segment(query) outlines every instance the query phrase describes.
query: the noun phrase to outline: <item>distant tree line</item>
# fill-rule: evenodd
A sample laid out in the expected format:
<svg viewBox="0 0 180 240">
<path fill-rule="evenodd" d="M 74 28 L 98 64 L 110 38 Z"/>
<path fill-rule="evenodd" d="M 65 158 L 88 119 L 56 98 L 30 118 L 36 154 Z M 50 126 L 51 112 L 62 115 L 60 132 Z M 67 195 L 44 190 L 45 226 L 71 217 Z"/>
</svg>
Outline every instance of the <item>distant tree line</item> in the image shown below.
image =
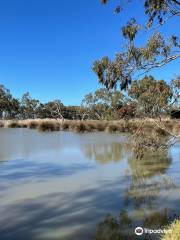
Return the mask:
<svg viewBox="0 0 180 240">
<path fill-rule="evenodd" d="M 180 76 L 170 82 L 170 85 L 163 80 L 157 80 L 150 76 L 145 76 L 144 78 L 138 81 L 132 81 L 131 87 L 126 91 L 120 91 L 104 88 L 98 89 L 95 93 L 91 93 L 85 96 L 82 103 L 85 109 L 87 109 L 91 118 L 105 119 L 109 119 L 109 120 L 125 118 L 142 117 L 158 117 L 164 115 L 174 115 L 174 117 L 180 117 Z"/>
<path fill-rule="evenodd" d="M 80 119 L 80 107 L 78 106 L 70 106 L 66 107 L 60 100 L 56 100 L 50 101 L 46 103 L 42 103 L 38 100 L 37 99 L 33 99 L 28 92 L 24 94 L 23 95 L 21 99 L 17 99 L 13 97 L 9 90 L 2 85 L 0 85 L 0 118 L 3 119 L 22 119 L 51 118 L 55 118 Z"/>
<path fill-rule="evenodd" d="M 133 81 L 130 89 L 125 92 L 114 90 L 108 90 L 105 88 L 101 88 L 92 93 L 86 94 L 80 106 L 66 106 L 59 100 L 50 101 L 46 103 L 42 103 L 38 100 L 32 98 L 28 92 L 23 95 L 21 99 L 17 99 L 13 97 L 9 90 L 2 85 L 0 85 L 0 119 L 31 119 L 40 118 L 69 119 L 84 120 L 88 119 L 109 120 L 117 120 L 122 118 L 145 117 L 157 117 L 161 115 L 166 115 L 172 113 L 177 116 L 180 109 L 180 78 L 178 77 L 168 84 L 163 80 L 156 80 L 151 76 L 145 76 L 144 78 L 138 81 Z"/>
</svg>

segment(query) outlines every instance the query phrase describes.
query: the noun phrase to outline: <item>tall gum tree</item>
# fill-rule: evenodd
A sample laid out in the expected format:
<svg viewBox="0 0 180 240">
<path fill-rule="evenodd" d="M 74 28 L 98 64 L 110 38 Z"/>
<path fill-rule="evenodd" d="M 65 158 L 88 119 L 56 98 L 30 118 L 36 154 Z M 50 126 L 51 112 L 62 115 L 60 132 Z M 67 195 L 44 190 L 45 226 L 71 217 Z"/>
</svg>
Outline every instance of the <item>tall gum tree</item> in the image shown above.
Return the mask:
<svg viewBox="0 0 180 240">
<path fill-rule="evenodd" d="M 120 88 L 122 90 L 126 90 L 131 86 L 132 82 L 139 80 L 144 75 L 150 72 L 154 69 L 162 67 L 180 58 L 180 44 L 178 36 L 171 34 L 167 37 L 163 35 L 161 30 L 165 24 L 173 18 L 176 18 L 178 23 L 178 18 L 180 15 L 180 0 L 142 0 L 139 4 L 144 4 L 144 13 L 147 17 L 147 21 L 143 25 L 138 23 L 136 19 L 132 18 L 128 21 L 126 25 L 121 28 L 122 36 L 125 40 L 126 43 L 125 48 L 118 52 L 112 60 L 106 56 L 94 62 L 92 69 L 96 74 L 100 83 L 105 86 L 108 90 Z M 154 120 L 157 127 L 162 129 L 171 136 L 171 141 L 167 141 L 167 145 L 172 144 L 180 139 L 180 135 L 177 135 L 171 132 L 158 122 Z M 107 4 L 114 1 L 119 3 L 115 10 L 116 13 L 120 13 L 123 11 L 123 7 L 126 7 L 130 1 L 126 0 L 122 6 L 123 1 L 117 0 L 101 0 L 101 4 Z M 145 31 L 150 36 L 143 46 L 138 46 L 136 42 L 139 31 Z M 135 140 L 137 143 L 137 137 L 140 136 L 140 142 L 139 147 L 142 148 L 147 142 L 146 136 L 142 140 L 142 132 L 138 129 L 138 134 L 135 133 Z M 154 144 L 156 149 L 161 149 L 162 147 L 158 137 L 157 141 L 155 141 L 150 137 L 147 146 Z M 178 100 L 180 88 L 178 87 L 178 92 L 174 98 L 176 98 L 175 102 L 179 110 Z M 176 78 L 176 88 L 179 84 L 179 77 Z M 179 28 L 178 24 L 175 27 Z"/>
<path fill-rule="evenodd" d="M 145 22 L 143 26 L 137 23 L 136 19 L 132 18 L 128 21 L 126 25 L 121 28 L 122 35 L 126 42 L 125 50 L 118 52 L 115 56 L 113 60 L 106 56 L 100 59 L 95 61 L 93 65 L 93 70 L 98 77 L 99 82 L 105 86 L 109 89 L 115 88 L 120 86 L 121 90 L 126 89 L 131 84 L 132 80 L 136 80 L 149 72 L 154 69 L 164 66 L 172 61 L 177 60 L 180 56 L 180 44 L 178 36 L 172 34 L 167 37 L 169 38 L 164 37 L 160 30 L 163 26 L 168 21 L 172 18 L 177 18 L 177 21 L 180 14 L 180 1 L 176 0 L 146 0 L 139 2 L 139 4 L 144 3 L 144 12 L 147 17 L 147 22 Z M 146 43 L 142 46 L 137 46 L 136 40 L 140 31 L 150 32 L 151 34 Z M 110 2 L 118 2 L 121 4 L 114 10 L 119 14 L 123 9 L 123 7 L 127 7 L 129 1 L 125 1 L 122 7 L 122 1 L 108 0 L 101 0 L 101 4 L 106 4 Z M 176 27 L 178 28 L 178 23 Z"/>
</svg>

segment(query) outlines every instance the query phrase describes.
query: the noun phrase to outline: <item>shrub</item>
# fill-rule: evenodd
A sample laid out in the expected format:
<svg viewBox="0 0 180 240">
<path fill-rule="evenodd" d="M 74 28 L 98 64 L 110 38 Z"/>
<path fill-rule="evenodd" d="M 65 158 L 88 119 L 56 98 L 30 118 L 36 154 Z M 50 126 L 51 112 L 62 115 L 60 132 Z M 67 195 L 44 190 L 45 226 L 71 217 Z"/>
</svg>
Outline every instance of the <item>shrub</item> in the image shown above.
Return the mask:
<svg viewBox="0 0 180 240">
<path fill-rule="evenodd" d="M 36 129 L 38 127 L 39 123 L 36 121 L 30 121 L 28 124 L 28 128 L 32 129 Z"/>
<path fill-rule="evenodd" d="M 121 118 L 126 118 L 124 119 L 128 118 L 127 119 L 135 117 L 136 111 L 136 105 L 134 103 L 130 103 L 128 104 L 127 104 L 118 109 L 118 117 Z"/>
<path fill-rule="evenodd" d="M 95 130 L 95 124 L 94 126 L 93 122 L 86 121 L 85 124 L 86 130 L 87 132 L 91 132 Z"/>
<path fill-rule="evenodd" d="M 60 127 L 58 123 L 57 122 L 47 121 L 42 121 L 44 122 L 40 122 L 38 126 L 38 130 L 40 131 L 44 131 L 42 132 L 47 131 L 59 131 L 60 129 Z"/>
<path fill-rule="evenodd" d="M 28 124 L 26 123 L 20 123 L 21 128 L 27 128 L 28 126 Z"/>
<path fill-rule="evenodd" d="M 20 128 L 21 127 L 19 123 L 16 121 L 12 121 L 10 122 L 9 122 L 7 126 L 9 127 L 7 128 Z"/>
<path fill-rule="evenodd" d="M 72 130 L 76 132 L 85 132 L 86 131 L 86 127 L 84 123 L 82 122 L 76 122 L 75 124 L 71 126 Z"/>
<path fill-rule="evenodd" d="M 108 124 L 109 123 L 103 122 L 99 123 L 98 121 L 96 124 L 95 122 L 95 129 L 99 131 L 104 131 L 106 128 Z"/>
<path fill-rule="evenodd" d="M 62 123 L 60 127 L 62 131 L 63 130 L 68 130 L 70 125 L 69 123 L 65 121 L 65 122 Z"/>
<path fill-rule="evenodd" d="M 119 131 L 119 129 L 117 125 L 115 124 L 110 124 L 106 127 L 106 131 L 110 133 L 111 133 Z"/>
</svg>

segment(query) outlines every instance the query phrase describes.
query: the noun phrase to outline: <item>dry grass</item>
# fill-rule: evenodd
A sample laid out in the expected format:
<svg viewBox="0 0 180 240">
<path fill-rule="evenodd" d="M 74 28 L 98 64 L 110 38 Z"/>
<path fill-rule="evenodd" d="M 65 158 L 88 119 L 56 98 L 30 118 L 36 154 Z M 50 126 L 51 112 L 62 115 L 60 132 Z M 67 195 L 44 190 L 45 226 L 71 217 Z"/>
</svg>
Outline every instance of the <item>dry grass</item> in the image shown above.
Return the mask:
<svg viewBox="0 0 180 240">
<path fill-rule="evenodd" d="M 110 133 L 115 133 L 119 131 L 120 129 L 118 125 L 119 124 L 110 124 L 106 127 L 106 131 Z"/>
<path fill-rule="evenodd" d="M 104 131 L 112 133 L 125 132 L 133 132 L 140 128 L 146 129 L 146 132 L 150 132 L 154 131 L 158 133 L 159 135 L 164 136 L 166 135 L 165 131 L 159 128 L 154 124 L 154 120 L 150 119 L 135 119 L 129 120 L 109 121 L 87 120 L 88 121 L 66 120 L 62 122 L 54 119 L 29 119 L 25 120 L 4 120 L 0 121 L 0 127 L 11 128 L 24 128 L 37 129 L 40 131 L 66 131 L 83 132 Z M 167 129 L 175 134 L 180 134 L 180 120 L 175 120 L 164 119 L 161 124 Z"/>
<path fill-rule="evenodd" d="M 23 125 L 25 126 L 27 124 L 27 127 L 30 129 L 37 129 L 38 127 L 41 123 L 35 120 L 31 120 L 33 121 L 29 121 L 29 122 Z M 22 122 L 22 124 L 23 124 L 23 123 Z"/>
<path fill-rule="evenodd" d="M 60 126 L 59 123 L 54 121 L 47 120 L 45 121 L 40 121 L 40 122 L 37 126 L 37 128 L 38 130 L 43 132 L 47 131 L 50 132 L 54 131 L 58 131 L 60 130 Z"/>
<path fill-rule="evenodd" d="M 19 122 L 17 121 L 10 121 L 7 123 L 7 127 L 10 128 L 20 128 L 21 126 Z"/>
<path fill-rule="evenodd" d="M 176 220 L 165 230 L 169 230 L 162 236 L 161 240 L 179 240 L 180 238 L 180 220 Z"/>
<path fill-rule="evenodd" d="M 0 128 L 4 128 L 4 122 L 0 121 Z"/>
<path fill-rule="evenodd" d="M 75 122 L 70 124 L 69 130 L 71 130 L 71 131 L 79 133 L 86 132 L 86 124 L 83 124 L 85 123 L 81 121 L 77 121 L 75 124 Z"/>
</svg>

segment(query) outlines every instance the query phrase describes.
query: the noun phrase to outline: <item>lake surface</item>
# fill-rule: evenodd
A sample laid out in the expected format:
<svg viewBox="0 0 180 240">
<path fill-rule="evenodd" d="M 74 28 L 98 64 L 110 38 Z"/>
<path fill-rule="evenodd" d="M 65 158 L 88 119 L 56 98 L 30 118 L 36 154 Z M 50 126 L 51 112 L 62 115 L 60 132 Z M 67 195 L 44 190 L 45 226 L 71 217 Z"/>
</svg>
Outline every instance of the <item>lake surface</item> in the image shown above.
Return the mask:
<svg viewBox="0 0 180 240">
<path fill-rule="evenodd" d="M 97 133 L 77 134 L 68 132 L 40 133 L 36 130 L 20 129 L 0 129 L 0 239 L 5 240 L 87 240 L 93 239 L 102 240 L 104 234 L 112 232 L 114 224 L 124 239 L 136 239 L 134 232 L 135 227 L 139 226 L 151 229 L 158 229 L 180 216 L 180 145 L 176 144 L 169 150 L 168 154 L 149 156 L 141 160 L 134 159 L 131 151 L 130 136 L 118 134 Z M 159 234 L 143 234 L 140 239 L 159 239 Z"/>
</svg>

